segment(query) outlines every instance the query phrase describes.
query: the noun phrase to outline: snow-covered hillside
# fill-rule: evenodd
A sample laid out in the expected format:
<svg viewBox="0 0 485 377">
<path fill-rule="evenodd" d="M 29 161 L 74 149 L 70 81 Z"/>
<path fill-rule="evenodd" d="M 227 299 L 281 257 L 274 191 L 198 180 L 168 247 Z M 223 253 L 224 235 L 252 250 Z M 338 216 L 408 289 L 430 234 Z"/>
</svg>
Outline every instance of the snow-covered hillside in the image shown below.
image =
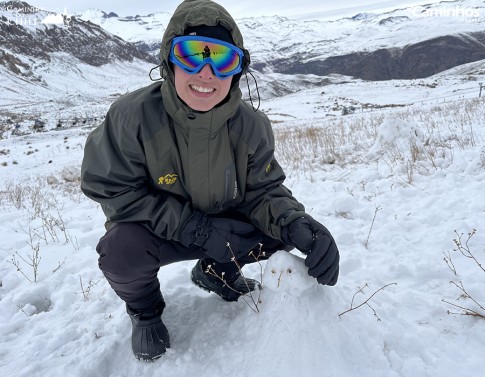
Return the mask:
<svg viewBox="0 0 485 377">
<path fill-rule="evenodd" d="M 145 15 L 136 15 L 125 17 L 114 16 L 110 17 L 103 11 L 98 9 L 89 9 L 77 16 L 81 19 L 92 22 L 101 26 L 113 34 L 117 35 L 126 40 L 132 42 L 159 42 L 168 23 L 172 14 L 171 12 L 162 12 Z"/>
<path fill-rule="evenodd" d="M 402 9 L 379 11 L 375 13 L 351 14 L 345 17 L 326 19 L 318 19 L 318 13 L 313 18 L 311 11 L 303 18 L 272 16 L 236 18 L 245 39 L 246 46 L 252 54 L 256 63 L 275 59 L 276 56 L 286 56 L 296 54 L 311 55 L 313 59 L 349 53 L 362 50 L 371 51 L 381 48 L 400 47 L 445 35 L 484 31 L 485 5 L 482 0 L 460 0 L 458 1 L 446 1 L 410 6 Z M 165 11 L 144 16 L 120 17 L 105 17 L 104 11 L 91 9 L 79 15 L 80 18 L 100 25 L 111 33 L 131 42 L 159 43 L 172 13 Z"/>
<path fill-rule="evenodd" d="M 122 305 L 98 270 L 95 246 L 104 229 L 101 208 L 79 192 L 79 169 L 85 138 L 92 127 L 76 127 L 0 140 L 1 222 L 0 277 L 0 373 L 22 377 L 50 376 L 121 376 L 173 374 L 180 376 L 293 376 L 298 373 L 307 376 L 438 376 L 477 375 L 485 366 L 483 351 L 485 321 L 474 317 L 448 314 L 463 312 L 456 305 L 483 313 L 477 305 L 458 288 L 461 281 L 468 294 L 483 306 L 485 274 L 474 261 L 453 250 L 458 231 L 462 241 L 483 265 L 485 258 L 485 211 L 482 188 L 485 183 L 485 107 L 482 100 L 448 98 L 401 108 L 388 108 L 328 118 L 317 106 L 328 104 L 331 98 L 312 91 L 302 91 L 297 98 L 284 98 L 266 103 L 265 109 L 273 119 L 278 145 L 278 156 L 289 176 L 287 184 L 314 217 L 326 224 L 334 233 L 341 252 L 341 278 L 336 288 L 319 286 L 306 275 L 301 253 L 280 253 L 261 265 L 245 266 L 244 273 L 262 280 L 261 302 L 256 311 L 243 301 L 227 303 L 190 284 L 189 271 L 194 263 L 184 262 L 162 268 L 159 274 L 167 308 L 163 316 L 172 337 L 172 347 L 162 359 L 150 365 L 136 361 L 130 352 L 130 323 Z M 402 88 L 376 83 L 373 89 L 382 102 L 400 102 Z M 428 95 L 428 86 L 415 87 L 413 97 L 424 101 Z M 348 85 L 348 91 L 356 90 L 356 83 Z M 36 273 L 32 267 L 33 261 L 38 261 Z"/>
<path fill-rule="evenodd" d="M 36 64 L 36 74 L 39 80 L 30 80 L 17 76 L 0 66 L 1 81 L 0 104 L 1 133 L 7 131 L 2 137 L 7 137 L 16 129 L 22 133 L 31 129 L 37 118 L 45 123 L 45 129 L 53 129 L 59 125 L 67 127 L 78 119 L 93 125 L 103 118 L 111 102 L 121 95 L 138 88 L 149 82 L 148 73 L 153 66 L 146 62 L 138 60 L 131 62 L 117 62 L 97 67 L 82 63 L 68 54 L 59 53 L 52 55 L 49 63 L 40 62 Z"/>
</svg>

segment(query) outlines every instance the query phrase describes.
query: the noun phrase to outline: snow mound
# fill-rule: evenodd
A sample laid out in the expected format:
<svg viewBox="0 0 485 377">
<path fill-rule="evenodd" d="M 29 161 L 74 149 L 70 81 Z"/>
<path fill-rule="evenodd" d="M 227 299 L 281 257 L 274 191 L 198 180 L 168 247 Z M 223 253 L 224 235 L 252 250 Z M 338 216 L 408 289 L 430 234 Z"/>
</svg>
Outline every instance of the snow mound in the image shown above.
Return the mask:
<svg viewBox="0 0 485 377">
<path fill-rule="evenodd" d="M 372 360 L 368 356 L 369 350 L 377 351 L 383 348 L 383 344 L 375 335 L 382 332 L 377 321 L 371 319 L 371 313 L 366 312 L 342 318 L 337 314 L 349 305 L 349 297 L 337 287 L 329 287 L 320 285 L 308 275 L 302 258 L 280 250 L 268 259 L 263 276 L 263 286 L 257 315 L 252 314 L 247 310 L 245 316 L 234 316 L 226 336 L 233 341 L 240 339 L 247 350 L 260 350 L 265 353 L 271 351 L 271 359 L 255 356 L 245 367 L 247 376 L 269 375 L 274 376 L 292 376 L 299 370 L 306 376 L 332 376 L 355 375 L 356 371 L 367 376 L 396 376 L 388 368 L 388 362 L 382 352 L 374 352 Z M 360 332 L 357 339 L 354 330 L 358 328 Z M 292 367 L 288 367 L 290 358 Z M 242 305 L 241 298 L 237 304 Z"/>
<path fill-rule="evenodd" d="M 388 116 L 384 120 L 378 127 L 376 141 L 365 157 L 369 160 L 373 160 L 393 150 L 396 154 L 401 155 L 406 150 L 405 146 L 407 146 L 411 143 L 418 147 L 422 146 L 423 133 L 418 128 L 413 125 L 411 125 L 396 117 L 392 116 Z"/>
</svg>

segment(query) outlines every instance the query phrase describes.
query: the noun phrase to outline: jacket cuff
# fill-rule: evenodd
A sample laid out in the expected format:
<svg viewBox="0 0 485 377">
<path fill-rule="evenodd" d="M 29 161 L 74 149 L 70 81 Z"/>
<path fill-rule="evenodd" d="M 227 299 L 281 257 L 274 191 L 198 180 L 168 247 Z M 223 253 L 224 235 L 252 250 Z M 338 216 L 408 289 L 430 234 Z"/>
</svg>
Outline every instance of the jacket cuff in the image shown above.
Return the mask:
<svg viewBox="0 0 485 377">
<path fill-rule="evenodd" d="M 291 212 L 284 214 L 279 221 L 280 227 L 282 228 L 288 225 L 296 219 L 301 217 L 310 218 L 312 217 L 305 212 L 303 211 L 291 211 Z"/>
<path fill-rule="evenodd" d="M 292 245 L 286 234 L 287 234 L 286 229 L 288 225 L 298 218 L 305 217 L 307 218 L 312 217 L 303 211 L 292 210 L 283 214 L 278 221 L 278 223 L 280 231 L 280 240 L 284 243 L 290 245 Z"/>
</svg>

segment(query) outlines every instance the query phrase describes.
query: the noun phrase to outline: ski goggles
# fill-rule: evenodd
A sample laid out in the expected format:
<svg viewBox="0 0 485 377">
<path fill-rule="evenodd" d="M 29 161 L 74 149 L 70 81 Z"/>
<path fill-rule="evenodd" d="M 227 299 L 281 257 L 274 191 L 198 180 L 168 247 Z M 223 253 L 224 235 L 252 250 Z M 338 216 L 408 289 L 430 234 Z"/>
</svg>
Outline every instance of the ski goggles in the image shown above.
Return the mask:
<svg viewBox="0 0 485 377">
<path fill-rule="evenodd" d="M 170 51 L 169 60 L 189 74 L 194 74 L 198 72 L 207 64 L 211 66 L 214 73 L 217 77 L 223 79 L 234 75 L 242 71 L 244 53 L 241 49 L 229 43 L 216 39 L 200 36 L 181 36 L 173 39 Z"/>
</svg>

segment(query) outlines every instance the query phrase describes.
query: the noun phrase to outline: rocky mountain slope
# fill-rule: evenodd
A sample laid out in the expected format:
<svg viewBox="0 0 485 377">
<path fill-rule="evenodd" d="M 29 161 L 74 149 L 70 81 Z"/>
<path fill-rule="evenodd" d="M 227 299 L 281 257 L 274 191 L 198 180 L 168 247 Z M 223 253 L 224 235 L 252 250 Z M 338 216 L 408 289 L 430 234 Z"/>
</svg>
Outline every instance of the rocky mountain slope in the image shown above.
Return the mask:
<svg viewBox="0 0 485 377">
<path fill-rule="evenodd" d="M 442 36 L 406 46 L 401 48 L 382 48 L 371 52 L 361 51 L 349 54 L 330 57 L 323 60 L 299 61 L 290 62 L 286 59 L 277 59 L 265 64 L 258 64 L 260 70 L 270 66 L 272 70 L 286 74 L 313 74 L 321 76 L 326 76 L 332 74 L 340 74 L 373 81 L 377 80 L 410 79 L 424 78 L 460 65 L 485 59 L 485 32 L 476 32 Z"/>
<path fill-rule="evenodd" d="M 478 0 L 458 0 L 415 6 L 372 14 L 361 13 L 350 17 L 332 20 L 305 19 L 293 19 L 285 17 L 256 17 L 237 20 L 245 37 L 246 44 L 252 55 L 253 69 L 261 72 L 326 76 L 330 74 L 339 74 L 369 80 L 413 79 L 427 77 L 459 65 L 485 59 L 485 3 Z M 97 23 L 111 32 L 136 44 L 156 57 L 161 37 L 171 13 L 163 12 L 142 16 L 122 17 L 91 9 L 78 16 L 82 19 Z"/>
<path fill-rule="evenodd" d="M 108 32 L 94 23 L 80 19 L 74 16 L 52 14 L 46 11 L 39 11 L 28 3 L 16 1 L 9 1 L 0 4 L 0 64 L 6 67 L 9 71 L 21 75 L 31 75 L 40 62 L 50 63 L 57 52 L 68 54 L 82 62 L 94 66 L 99 66 L 116 61 L 132 61 L 136 59 L 148 61 L 154 61 L 151 56 L 141 51 L 132 44 Z M 62 16 L 61 23 L 49 23 L 47 17 L 55 17 Z"/>
</svg>

